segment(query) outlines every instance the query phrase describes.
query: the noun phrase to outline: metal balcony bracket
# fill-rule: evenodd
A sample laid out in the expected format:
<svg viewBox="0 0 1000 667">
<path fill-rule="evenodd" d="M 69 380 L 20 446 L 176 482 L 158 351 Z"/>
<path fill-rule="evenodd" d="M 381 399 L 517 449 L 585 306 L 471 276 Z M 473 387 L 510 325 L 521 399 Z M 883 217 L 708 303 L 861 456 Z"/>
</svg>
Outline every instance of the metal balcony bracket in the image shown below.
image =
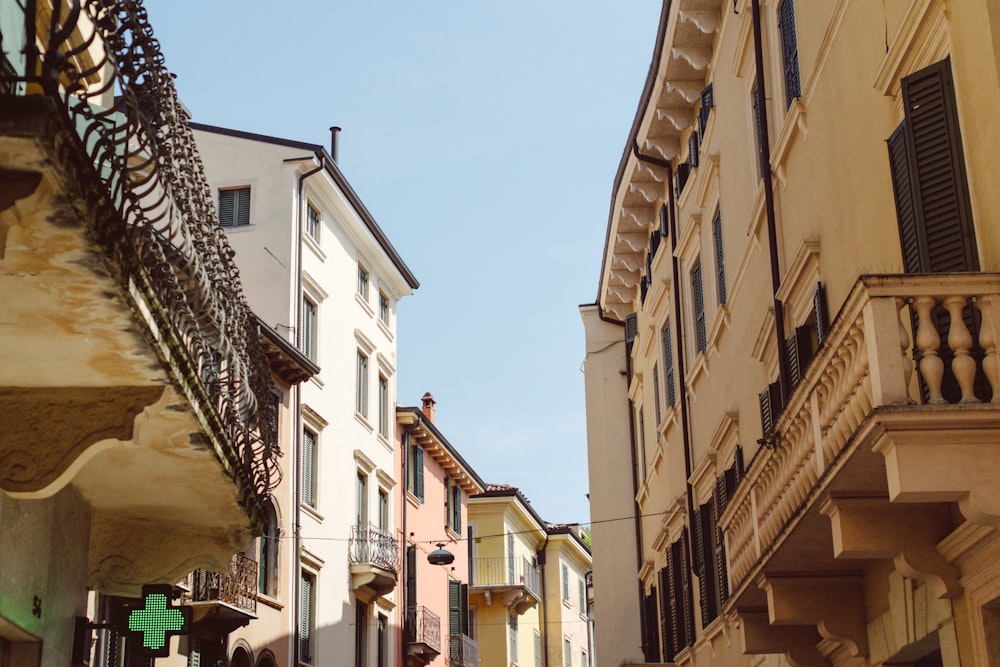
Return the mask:
<svg viewBox="0 0 1000 667">
<path fill-rule="evenodd" d="M 885 498 L 835 498 L 827 501 L 820 511 L 831 519 L 835 557 L 845 559 L 892 559 L 898 571 L 905 576 L 928 584 L 937 598 L 954 598 L 961 595 L 962 588 L 959 583 L 960 571 L 938 551 L 936 545 L 952 531 L 948 504 L 892 504 Z"/>
<path fill-rule="evenodd" d="M 868 648 L 862 577 L 857 575 L 803 576 L 762 576 L 757 583 L 767 594 L 769 622 L 773 625 L 804 625 L 815 626 L 822 638 L 841 647 L 852 657 L 867 656 Z"/>
</svg>

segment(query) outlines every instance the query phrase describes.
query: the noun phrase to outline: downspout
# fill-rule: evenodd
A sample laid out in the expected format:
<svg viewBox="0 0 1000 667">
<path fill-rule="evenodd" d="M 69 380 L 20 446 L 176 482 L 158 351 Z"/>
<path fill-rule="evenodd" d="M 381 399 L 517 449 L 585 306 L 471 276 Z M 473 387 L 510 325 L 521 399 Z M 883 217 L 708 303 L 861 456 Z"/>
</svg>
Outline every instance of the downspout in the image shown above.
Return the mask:
<svg viewBox="0 0 1000 667">
<path fill-rule="evenodd" d="M 636 570 L 637 576 L 643 567 L 642 547 L 641 510 L 637 499 L 638 493 L 637 449 L 636 432 L 633 401 L 629 397 L 628 402 L 628 416 L 631 460 L 634 534 L 636 554 Z M 649 648 L 646 643 L 647 635 L 645 631 L 647 627 L 646 609 L 643 582 L 637 577 L 637 583 L 640 605 L 640 628 L 643 630 L 641 640 L 642 651 L 647 662 L 651 662 Z M 626 377 L 630 386 L 633 373 L 631 354 L 632 344 L 626 343 Z"/>
<path fill-rule="evenodd" d="M 403 584 L 400 589 L 399 597 L 402 614 L 402 624 L 403 640 L 400 644 L 402 645 L 402 653 L 397 655 L 397 659 L 401 659 L 406 650 L 405 646 L 409 635 L 407 631 L 410 624 L 406 597 L 408 585 L 406 580 L 409 575 L 407 569 L 408 534 L 406 530 L 407 504 L 406 495 L 408 487 L 408 453 L 410 432 L 419 422 L 419 415 L 418 421 L 405 427 L 401 436 L 401 480 L 402 484 L 401 507 L 402 552 L 402 576 Z M 414 615 L 414 624 L 416 619 Z"/>
<path fill-rule="evenodd" d="M 781 282 L 778 254 L 772 173 L 770 162 L 770 146 L 766 103 L 764 67 L 762 48 L 762 35 L 759 0 L 752 0 L 751 4 L 754 45 L 756 88 L 756 104 L 759 118 L 760 166 L 764 190 L 773 299 L 776 347 L 779 367 L 779 381 L 783 403 L 787 401 L 791 389 L 788 360 L 784 352 L 784 323 L 783 304 L 777 297 Z"/>
<path fill-rule="evenodd" d="M 674 293 L 673 304 L 673 320 L 676 324 L 677 335 L 680 342 L 684 337 L 684 328 L 682 324 L 682 309 L 679 296 L 680 274 L 679 260 L 676 254 L 677 241 L 676 210 L 672 163 L 652 156 L 641 155 L 637 143 L 633 143 L 633 153 L 637 159 L 667 169 L 668 195 L 668 233 L 670 240 L 672 283 Z M 689 480 L 692 474 L 692 457 L 686 381 L 685 344 L 678 344 L 676 357 L 678 381 L 682 439 L 685 471 L 685 497 L 689 524 L 693 525 L 694 500 L 692 487 Z M 690 569 L 695 567 L 693 539 L 688 538 L 687 553 Z M 688 602 L 693 610 L 693 586 L 689 586 L 690 598 Z"/>
<path fill-rule="evenodd" d="M 292 646 L 289 664 L 299 664 L 301 593 L 301 482 L 301 467 L 299 458 L 301 454 L 303 429 L 301 409 L 301 386 L 297 384 L 294 388 L 294 423 L 296 448 L 291 458 L 295 467 L 294 476 L 294 548 L 295 556 L 293 590 L 293 612 L 292 617 L 294 642 Z M 302 286 L 302 267 L 304 214 L 303 209 L 304 181 L 324 168 L 325 160 L 322 153 L 317 153 L 319 160 L 319 166 L 302 174 L 298 178 L 296 197 L 296 226 L 297 236 L 295 265 L 296 277 L 295 303 L 293 309 L 294 314 L 295 348 L 301 350 L 301 327 L 303 291 Z"/>
<path fill-rule="evenodd" d="M 546 526 L 546 534 L 545 539 L 541 548 L 537 553 L 537 558 L 540 569 L 541 603 L 541 617 L 540 626 L 542 629 L 546 628 L 547 621 L 546 590 L 546 578 L 545 574 L 546 570 L 546 551 L 549 540 L 549 534 Z M 542 632 L 542 667 L 548 667 L 548 632 Z"/>
</svg>

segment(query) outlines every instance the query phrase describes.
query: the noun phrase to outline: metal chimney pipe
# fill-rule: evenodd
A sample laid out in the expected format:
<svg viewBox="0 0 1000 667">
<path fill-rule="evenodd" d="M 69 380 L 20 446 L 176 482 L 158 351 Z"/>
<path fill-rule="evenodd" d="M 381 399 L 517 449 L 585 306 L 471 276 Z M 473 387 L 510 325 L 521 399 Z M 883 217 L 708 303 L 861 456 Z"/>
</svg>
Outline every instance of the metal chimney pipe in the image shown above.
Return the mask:
<svg viewBox="0 0 1000 667">
<path fill-rule="evenodd" d="M 331 135 L 331 139 L 330 150 L 331 156 L 334 162 L 338 162 L 338 135 L 342 128 L 338 126 L 332 126 L 329 128 Z"/>
</svg>

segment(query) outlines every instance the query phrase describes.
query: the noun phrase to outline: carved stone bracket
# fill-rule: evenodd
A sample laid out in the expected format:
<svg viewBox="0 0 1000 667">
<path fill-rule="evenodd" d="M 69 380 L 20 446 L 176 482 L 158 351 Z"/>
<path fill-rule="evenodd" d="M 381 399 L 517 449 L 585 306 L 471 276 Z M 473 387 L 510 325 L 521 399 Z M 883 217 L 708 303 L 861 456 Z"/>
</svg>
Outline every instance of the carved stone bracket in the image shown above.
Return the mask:
<svg viewBox="0 0 1000 667">
<path fill-rule="evenodd" d="M 789 662 L 796 667 L 829 667 L 830 663 L 826 657 L 821 654 L 817 648 L 820 636 L 814 626 L 775 626 L 770 624 L 767 611 L 760 611 L 739 612 L 743 625 L 742 639 L 743 643 L 742 652 L 748 655 L 771 654 L 784 654 Z"/>
<path fill-rule="evenodd" d="M 954 598 L 961 594 L 962 589 L 959 583 L 960 570 L 947 561 L 935 545 L 950 533 L 951 521 L 947 504 L 893 504 L 882 498 L 841 498 L 829 500 L 820 510 L 831 518 L 835 556 L 839 558 L 852 559 L 866 559 L 879 558 L 892 559 L 898 571 L 908 577 L 927 583 L 938 597 Z"/>
<path fill-rule="evenodd" d="M 769 619 L 772 625 L 814 625 L 823 638 L 843 647 L 851 657 L 866 656 L 868 651 L 862 580 L 860 575 L 831 575 L 827 576 L 765 576 L 757 583 L 767 594 Z"/>
</svg>

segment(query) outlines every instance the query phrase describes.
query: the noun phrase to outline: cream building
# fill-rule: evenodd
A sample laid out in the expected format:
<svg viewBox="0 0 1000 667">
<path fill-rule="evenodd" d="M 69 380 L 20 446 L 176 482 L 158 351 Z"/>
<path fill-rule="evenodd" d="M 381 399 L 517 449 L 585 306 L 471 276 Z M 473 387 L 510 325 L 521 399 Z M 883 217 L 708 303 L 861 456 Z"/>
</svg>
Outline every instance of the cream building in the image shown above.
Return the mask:
<svg viewBox="0 0 1000 667">
<path fill-rule="evenodd" d="M 288 400 L 295 442 L 283 459 L 283 473 L 294 485 L 288 505 L 274 508 L 280 521 L 281 551 L 290 563 L 263 604 L 283 608 L 291 655 L 275 655 L 278 665 L 321 665 L 334 661 L 372 667 L 395 667 L 396 609 L 400 571 L 399 492 L 395 461 L 396 349 L 396 306 L 419 284 L 340 171 L 336 161 L 335 133 L 332 148 L 201 125 L 193 126 L 219 212 L 219 222 L 235 252 L 250 303 L 265 324 L 313 363 L 319 370 L 282 400 Z M 257 665 L 266 642 L 251 621 L 241 645 L 233 634 L 228 654 Z"/>
<path fill-rule="evenodd" d="M 999 294 L 1000 230 L 992 221 L 1000 207 L 994 164 L 1000 140 L 1000 5 L 993 1 L 891 0 L 881 3 L 791 0 L 676 0 L 664 3 L 652 64 L 615 180 L 596 304 L 581 307 L 587 341 L 586 384 L 594 554 L 596 657 L 600 667 L 644 662 L 689 665 L 1000 665 L 996 606 L 1000 600 L 1000 462 L 994 452 L 1000 439 L 994 301 Z"/>
</svg>

